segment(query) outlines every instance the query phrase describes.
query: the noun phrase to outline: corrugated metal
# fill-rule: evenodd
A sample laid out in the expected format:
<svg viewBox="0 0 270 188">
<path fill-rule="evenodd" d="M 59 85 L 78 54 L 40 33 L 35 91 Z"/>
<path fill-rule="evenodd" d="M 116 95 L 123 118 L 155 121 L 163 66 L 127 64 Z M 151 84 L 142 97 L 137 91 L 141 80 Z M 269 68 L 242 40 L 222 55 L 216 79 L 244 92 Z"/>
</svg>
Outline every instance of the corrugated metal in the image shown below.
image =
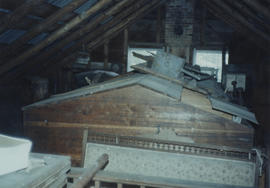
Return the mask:
<svg viewBox="0 0 270 188">
<path fill-rule="evenodd" d="M 53 5 L 61 8 L 65 6 L 71 2 L 73 1 L 71 0 L 47 0 L 47 2 Z"/>
<path fill-rule="evenodd" d="M 34 38 L 29 41 L 28 44 L 33 44 L 34 45 L 40 42 L 45 39 L 48 35 L 48 33 L 42 33 L 40 34 Z"/>
<path fill-rule="evenodd" d="M 98 0 L 90 0 L 88 1 L 81 6 L 73 12 L 76 12 L 74 13 L 80 14 L 85 11 L 87 10 L 94 5 L 97 1 Z"/>
<path fill-rule="evenodd" d="M 12 11 L 6 9 L 0 8 L 0 12 L 8 13 Z"/>
<path fill-rule="evenodd" d="M 113 17 L 111 15 L 110 17 L 106 19 L 100 23 L 101 25 L 105 24 L 111 20 L 112 20 Z"/>
<path fill-rule="evenodd" d="M 16 40 L 26 32 L 25 30 L 15 30 L 11 29 L 6 31 L 0 35 L 0 43 L 9 44 Z"/>
<path fill-rule="evenodd" d="M 74 9 L 74 13 L 80 14 L 81 13 L 87 10 L 95 4 L 98 0 L 90 0 L 88 1 L 75 10 Z M 73 1 L 71 0 L 47 0 L 47 2 L 55 6 L 62 8 L 67 5 L 71 2 Z"/>
</svg>

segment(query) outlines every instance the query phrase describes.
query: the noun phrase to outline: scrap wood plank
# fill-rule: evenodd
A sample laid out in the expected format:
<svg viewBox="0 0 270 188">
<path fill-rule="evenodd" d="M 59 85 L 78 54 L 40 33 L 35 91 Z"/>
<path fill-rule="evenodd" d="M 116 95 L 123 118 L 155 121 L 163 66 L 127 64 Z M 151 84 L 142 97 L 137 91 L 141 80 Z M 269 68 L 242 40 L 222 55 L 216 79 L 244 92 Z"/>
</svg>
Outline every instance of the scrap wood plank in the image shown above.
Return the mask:
<svg viewBox="0 0 270 188">
<path fill-rule="evenodd" d="M 208 94 L 208 92 L 203 89 L 197 87 L 193 87 L 184 82 L 184 81 L 176 79 L 170 77 L 154 71 L 151 69 L 146 67 L 145 63 L 143 64 L 130 66 L 136 70 L 146 73 L 148 73 L 161 78 L 177 83 L 181 85 L 185 88 L 198 92 L 204 94 Z"/>
</svg>

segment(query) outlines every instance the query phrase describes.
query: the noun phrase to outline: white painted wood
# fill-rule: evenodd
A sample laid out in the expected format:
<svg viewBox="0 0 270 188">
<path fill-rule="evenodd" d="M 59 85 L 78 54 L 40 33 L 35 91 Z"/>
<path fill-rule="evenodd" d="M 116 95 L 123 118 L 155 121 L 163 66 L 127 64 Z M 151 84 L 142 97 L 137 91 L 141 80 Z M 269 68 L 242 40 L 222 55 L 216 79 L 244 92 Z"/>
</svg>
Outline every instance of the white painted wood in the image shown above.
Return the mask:
<svg viewBox="0 0 270 188">
<path fill-rule="evenodd" d="M 32 143 L 31 141 L 24 139 L 17 138 L 4 135 L 0 134 L 0 175 L 8 174 L 9 173 L 22 169 L 26 168 L 28 165 L 29 157 L 29 153 L 31 149 Z"/>
</svg>

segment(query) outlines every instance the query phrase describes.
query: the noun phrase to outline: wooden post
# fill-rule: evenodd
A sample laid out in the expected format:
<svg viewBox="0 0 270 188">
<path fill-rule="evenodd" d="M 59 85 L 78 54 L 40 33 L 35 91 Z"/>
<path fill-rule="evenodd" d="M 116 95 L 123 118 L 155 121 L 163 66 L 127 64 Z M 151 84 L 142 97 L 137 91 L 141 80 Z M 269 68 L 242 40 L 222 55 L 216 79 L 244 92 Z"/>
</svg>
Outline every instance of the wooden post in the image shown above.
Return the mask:
<svg viewBox="0 0 270 188">
<path fill-rule="evenodd" d="M 100 0 L 93 6 L 88 10 L 80 15 L 79 15 L 74 18 L 69 22 L 59 29 L 51 34 L 51 35 L 44 40 L 28 50 L 17 57 L 15 59 L 8 62 L 0 67 L 0 74 L 2 74 L 21 64 L 28 58 L 37 53 L 42 49 L 56 40 L 71 29 L 73 28 L 86 19 L 98 11 L 106 5 L 107 5 L 113 1 L 111 0 Z"/>
<path fill-rule="evenodd" d="M 225 74 L 226 74 L 224 68 L 225 70 L 226 62 L 226 53 L 227 51 L 225 46 L 224 45 L 222 52 L 222 76 L 221 81 L 222 85 L 224 82 L 224 78 Z"/>
<path fill-rule="evenodd" d="M 101 182 L 99 181 L 95 181 L 95 188 L 100 188 Z"/>
<path fill-rule="evenodd" d="M 161 41 L 161 30 L 162 26 L 161 15 L 161 8 L 160 6 L 157 10 L 157 20 L 156 31 L 157 29 L 156 38 L 156 43 L 160 43 Z"/>
<path fill-rule="evenodd" d="M 123 188 L 123 184 L 119 183 L 117 183 L 117 188 Z"/>
<path fill-rule="evenodd" d="M 205 33 L 206 17 L 206 9 L 203 5 L 202 8 L 201 12 L 202 10 L 202 15 L 200 21 L 200 44 L 203 46 L 205 43 Z"/>
<path fill-rule="evenodd" d="M 109 56 L 108 58 L 109 54 L 109 40 L 105 42 L 104 45 L 104 70 L 108 70 L 109 66 L 108 68 L 108 60 Z"/>
<path fill-rule="evenodd" d="M 127 72 L 127 67 L 128 61 L 127 63 L 128 48 L 128 29 L 125 29 L 124 31 L 124 35 L 123 50 L 123 67 L 122 72 L 123 74 Z"/>
</svg>

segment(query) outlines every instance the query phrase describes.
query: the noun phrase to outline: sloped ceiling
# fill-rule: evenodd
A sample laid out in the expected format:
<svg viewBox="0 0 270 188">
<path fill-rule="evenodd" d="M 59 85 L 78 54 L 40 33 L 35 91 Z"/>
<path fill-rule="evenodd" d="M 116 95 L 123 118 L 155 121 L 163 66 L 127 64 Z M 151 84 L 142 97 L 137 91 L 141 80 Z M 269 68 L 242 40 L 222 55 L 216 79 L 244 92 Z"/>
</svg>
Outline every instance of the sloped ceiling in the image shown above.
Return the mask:
<svg viewBox="0 0 270 188">
<path fill-rule="evenodd" d="M 28 0 L 22 1 L 8 0 L 0 1 L 0 80 L 7 81 L 18 78 L 28 72 L 34 72 L 41 71 L 53 65 L 60 64 L 75 57 L 76 52 L 84 46 L 89 50 L 103 44 L 104 42 L 118 34 L 139 18 L 165 1 L 157 0 Z"/>
<path fill-rule="evenodd" d="M 218 1 L 214 0 L 202 0 L 203 4 L 207 7 L 208 10 L 228 24 L 237 31 L 244 35 L 255 44 L 259 47 L 265 50 L 269 50 L 270 44 L 270 1 L 266 0 L 222 0 Z"/>
</svg>

